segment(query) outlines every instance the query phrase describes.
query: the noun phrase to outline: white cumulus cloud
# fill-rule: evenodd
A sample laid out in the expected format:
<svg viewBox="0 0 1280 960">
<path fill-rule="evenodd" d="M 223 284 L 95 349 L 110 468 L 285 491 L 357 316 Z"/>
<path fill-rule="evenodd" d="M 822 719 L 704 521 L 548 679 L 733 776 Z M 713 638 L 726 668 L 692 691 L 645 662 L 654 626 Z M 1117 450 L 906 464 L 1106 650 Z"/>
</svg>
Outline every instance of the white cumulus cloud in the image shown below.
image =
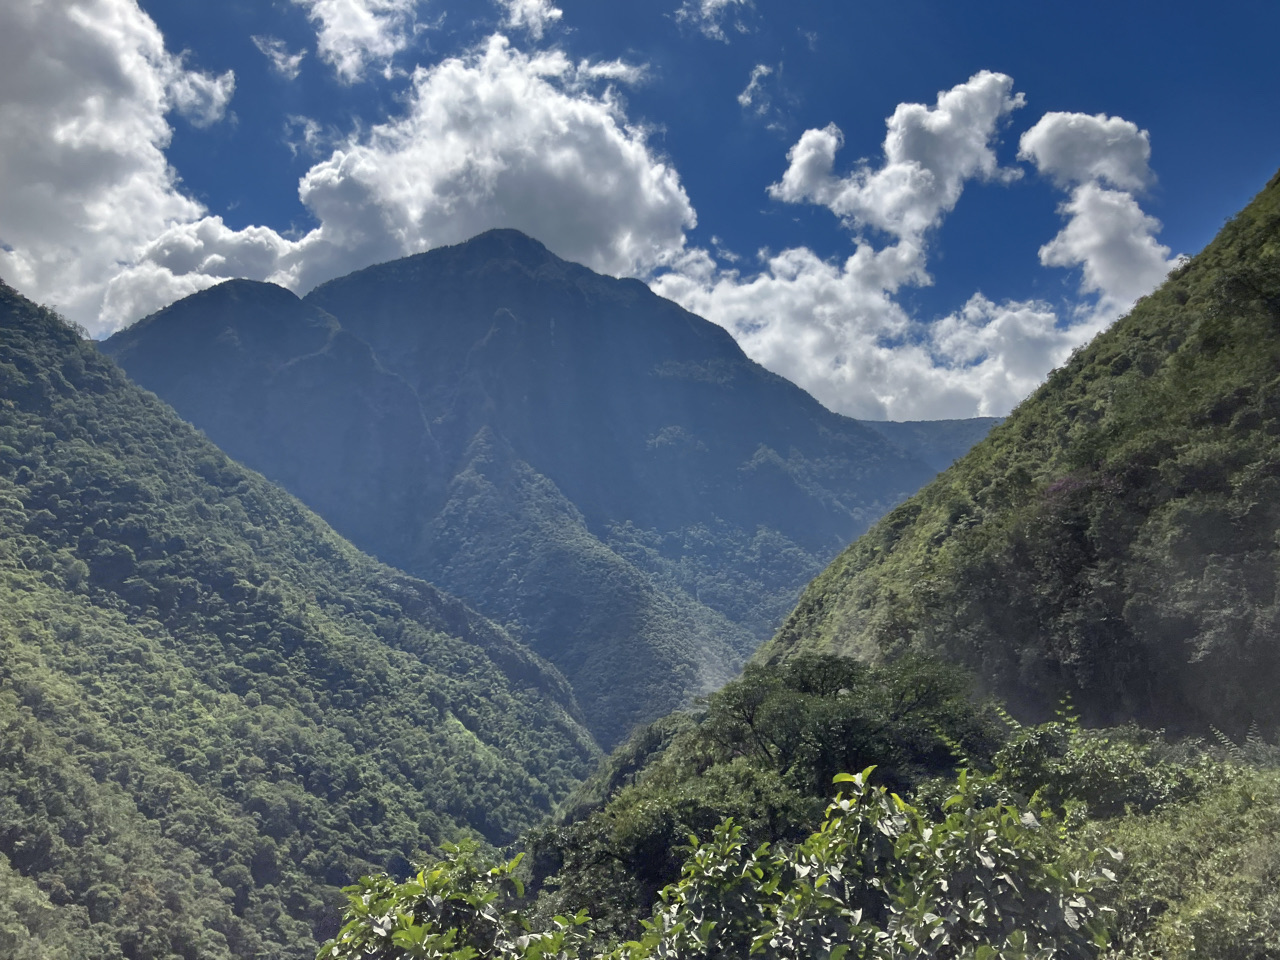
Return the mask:
<svg viewBox="0 0 1280 960">
<path fill-rule="evenodd" d="M 1097 318 L 1113 319 L 1160 283 L 1179 260 L 1155 238 L 1161 227 L 1159 221 L 1143 212 L 1134 194 L 1151 183 L 1149 134 L 1135 124 L 1118 117 L 1065 113 L 1048 113 L 1021 137 L 1019 157 L 1033 162 L 1040 172 L 1071 193 L 1059 209 L 1068 221 L 1060 233 L 1039 250 L 1040 261 L 1047 266 L 1082 268 L 1081 292 L 1098 296 L 1093 311 Z"/>
<path fill-rule="evenodd" d="M 305 49 L 295 54 L 289 52 L 287 45 L 282 39 L 263 35 L 255 35 L 250 38 L 258 50 L 267 57 L 273 69 L 287 80 L 295 80 L 301 71 L 301 63 L 306 54 Z"/>
<path fill-rule="evenodd" d="M 910 316 L 894 298 L 910 254 L 896 245 L 877 250 L 863 243 L 843 262 L 826 261 L 807 248 L 794 248 L 766 257 L 762 271 L 753 276 L 718 268 L 707 254 L 693 250 L 678 267 L 653 281 L 655 291 L 724 326 L 754 360 L 805 388 L 831 410 L 866 419 L 932 419 L 1004 414 L 1032 390 L 1050 368 L 1062 362 L 1087 333 L 1081 324 L 1062 328 L 1052 307 L 1038 302 L 994 303 L 978 293 L 960 310 L 929 325 Z"/>
<path fill-rule="evenodd" d="M 234 72 L 229 70 L 218 76 L 183 69 L 181 58 L 176 58 L 170 62 L 170 76 L 168 88 L 169 103 L 196 127 L 207 127 L 223 119 L 235 88 Z"/>
<path fill-rule="evenodd" d="M 1170 256 L 1170 248 L 1159 243 L 1155 237 L 1161 226 L 1158 220 L 1145 214 L 1130 192 L 1106 189 L 1091 181 L 1074 188 L 1069 199 L 1059 208 L 1069 221 L 1059 234 L 1039 251 L 1040 260 L 1045 266 L 1082 267 L 1081 291 L 1098 295 L 1097 311 L 1113 318 L 1128 309 L 1140 297 L 1150 292 L 1163 281 L 1180 258 Z"/>
<path fill-rule="evenodd" d="M 1122 190 L 1131 191 L 1141 190 L 1151 182 L 1149 135 L 1135 124 L 1119 117 L 1058 112 L 1052 112 L 1044 115 L 1020 140 L 1019 158 L 1033 162 L 1039 171 L 1064 186 L 1096 180 L 1105 181 Z"/>
<path fill-rule="evenodd" d="M 978 293 L 952 314 L 928 323 L 910 315 L 896 299 L 903 287 L 930 283 L 926 267 L 929 233 L 954 208 L 969 180 L 1013 179 L 1018 173 L 1001 169 L 994 150 L 1002 119 L 1024 103 L 1006 75 L 983 72 L 939 95 L 934 105 L 900 104 L 888 120 L 883 162 L 839 177 L 833 167 L 844 137 L 835 125 L 806 131 L 788 154 L 788 170 L 768 191 L 777 201 L 825 205 L 855 233 L 855 252 L 841 262 L 826 260 L 804 247 L 762 255 L 761 269 L 753 275 L 719 267 L 709 253 L 694 249 L 653 283 L 654 289 L 728 328 L 753 359 L 796 382 L 834 411 L 871 419 L 942 418 L 1005 414 L 1103 323 L 1098 313 L 1061 320 L 1052 305 L 1034 301 L 998 303 Z M 871 227 L 890 239 L 879 247 L 861 233 Z"/>
<path fill-rule="evenodd" d="M 564 12 L 546 0 L 497 0 L 506 12 L 504 26 L 513 29 L 525 30 L 534 40 L 541 40 L 545 29 L 562 18 Z"/>
<path fill-rule="evenodd" d="M 305 8 L 309 18 L 317 27 L 317 52 L 321 59 L 330 64 L 344 81 L 353 82 L 361 80 L 370 65 L 388 65 L 394 56 L 408 46 L 413 33 L 418 0 L 292 0 L 296 4 Z"/>
<path fill-rule="evenodd" d="M 865 165 L 842 178 L 833 174 L 835 156 L 843 141 L 841 131 L 833 124 L 821 130 L 807 130 L 788 154 L 789 165 L 781 181 L 770 186 L 769 193 L 776 199 L 791 203 L 810 202 L 825 206 L 852 226 L 871 226 L 914 242 L 955 206 L 967 180 L 1017 177 L 1017 170 L 1001 171 L 992 144 L 1001 119 L 1024 103 L 1022 94 L 1012 94 L 1012 78 L 985 70 L 960 85 L 939 94 L 935 106 L 901 103 L 887 122 L 888 131 L 884 144 L 885 163 L 875 170 Z"/>
<path fill-rule="evenodd" d="M 166 114 L 177 109 L 198 126 L 216 122 L 224 113 L 234 89 L 234 74 L 211 75 L 187 68 L 184 57 L 167 52 L 160 30 L 133 0 L 82 0 L 78 2 L 0 3 L 0 237 L 0 275 L 29 296 L 56 306 L 73 320 L 96 327 L 107 282 L 151 240 L 170 225 L 203 215 L 202 206 L 181 192 L 164 154 L 172 134 Z"/>
<path fill-rule="evenodd" d="M 114 279 L 101 325 L 110 328 L 137 318 L 143 306 L 156 306 L 173 292 L 234 276 L 272 280 L 302 292 L 325 280 L 360 267 L 466 239 L 490 227 L 514 227 L 538 238 L 559 255 L 614 275 L 642 275 L 680 256 L 696 216 L 675 170 L 650 150 L 646 130 L 630 125 L 609 89 L 593 93 L 591 84 L 626 73 L 616 64 L 573 63 L 558 51 L 524 54 L 496 35 L 475 52 L 415 71 L 405 114 L 341 144 L 303 176 L 299 196 L 321 225 L 298 240 L 287 239 L 264 226 L 232 231 L 218 217 L 189 218 L 171 225 Z"/>
<path fill-rule="evenodd" d="M 640 274 L 667 260 L 684 245 L 684 229 L 695 224 L 694 212 L 674 169 L 653 155 L 644 130 L 630 126 L 609 91 L 596 95 L 584 88 L 583 68 L 556 51 L 525 54 L 512 48 L 504 37 L 494 35 L 477 53 L 416 70 L 407 113 L 397 120 L 372 128 L 364 140 L 347 144 L 307 172 L 299 189 L 303 201 L 323 223 L 312 244 L 327 243 L 347 251 L 351 266 L 459 241 L 494 226 L 513 226 L 539 238 L 559 254 L 610 274 Z M 316 282 L 305 268 L 297 281 L 304 287 Z"/>
</svg>

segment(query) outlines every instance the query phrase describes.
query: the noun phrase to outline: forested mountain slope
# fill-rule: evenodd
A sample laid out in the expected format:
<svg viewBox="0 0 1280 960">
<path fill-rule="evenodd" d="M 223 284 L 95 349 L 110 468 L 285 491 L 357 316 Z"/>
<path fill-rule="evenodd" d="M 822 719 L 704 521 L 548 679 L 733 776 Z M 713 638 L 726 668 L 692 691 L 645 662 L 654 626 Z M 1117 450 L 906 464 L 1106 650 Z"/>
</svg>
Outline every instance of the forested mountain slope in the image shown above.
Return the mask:
<svg viewBox="0 0 1280 960">
<path fill-rule="evenodd" d="M 848 541 L 937 471 L 868 427 L 827 411 L 803 391 L 747 359 L 726 331 L 656 296 L 638 281 L 610 279 L 560 259 L 515 230 L 497 230 L 460 244 L 357 272 L 319 287 L 302 301 L 273 286 L 235 280 L 192 296 L 114 336 L 103 345 L 139 383 L 155 391 L 232 455 L 287 487 L 366 551 L 458 594 L 511 629 L 566 674 L 600 743 L 611 746 L 639 721 L 653 719 L 727 679 L 791 608 L 802 587 Z"/>
<path fill-rule="evenodd" d="M 1280 181 L 1278 176 L 1204 250 L 1062 368 L 963 459 L 858 540 L 812 583 L 779 634 L 757 655 L 762 663 L 783 660 L 802 652 L 833 651 L 873 660 L 908 649 L 940 651 L 971 666 L 1014 703 L 1042 712 L 1067 691 L 1095 723 L 1135 718 L 1149 725 L 1189 731 L 1211 724 L 1238 735 L 1255 722 L 1268 737 L 1280 724 L 1280 564 Z"/>
<path fill-rule="evenodd" d="M 330 934 L 337 887 L 372 869 L 403 870 L 414 853 L 467 834 L 501 845 L 538 820 L 586 774 L 598 754 L 563 676 L 453 598 L 360 554 L 294 498 L 232 461 L 58 319 L 0 283 L 0 954 L 25 957 L 313 957 L 319 938 Z"/>
</svg>

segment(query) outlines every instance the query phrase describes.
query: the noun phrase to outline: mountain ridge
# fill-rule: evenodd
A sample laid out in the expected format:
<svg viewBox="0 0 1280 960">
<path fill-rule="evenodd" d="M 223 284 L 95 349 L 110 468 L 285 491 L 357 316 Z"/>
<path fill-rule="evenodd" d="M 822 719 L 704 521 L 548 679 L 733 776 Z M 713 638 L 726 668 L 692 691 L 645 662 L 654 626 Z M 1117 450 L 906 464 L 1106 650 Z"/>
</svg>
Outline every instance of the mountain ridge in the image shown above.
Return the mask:
<svg viewBox="0 0 1280 960">
<path fill-rule="evenodd" d="M 618 742 L 634 724 L 652 719 L 728 679 L 789 609 L 804 583 L 861 528 L 936 472 L 899 442 L 827 410 L 795 386 L 749 360 L 727 331 L 659 297 L 638 281 L 618 281 L 565 261 L 516 231 L 498 229 L 461 244 L 370 267 L 322 285 L 267 322 L 300 328 L 268 340 L 243 330 L 282 302 L 282 294 L 244 282 L 183 300 L 101 344 L 138 382 L 156 391 L 236 457 L 293 491 L 365 550 L 458 594 L 504 624 L 568 675 L 593 730 L 606 746 Z M 554 564 L 541 555 L 541 544 L 553 545 Z"/>
</svg>

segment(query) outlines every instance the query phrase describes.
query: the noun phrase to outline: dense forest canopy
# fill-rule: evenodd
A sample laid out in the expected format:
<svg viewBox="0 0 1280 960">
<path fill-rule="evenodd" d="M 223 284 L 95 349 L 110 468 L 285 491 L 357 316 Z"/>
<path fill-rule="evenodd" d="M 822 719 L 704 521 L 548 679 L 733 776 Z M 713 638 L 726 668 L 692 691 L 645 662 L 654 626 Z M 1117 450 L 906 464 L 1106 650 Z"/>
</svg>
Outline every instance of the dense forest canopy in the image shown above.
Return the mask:
<svg viewBox="0 0 1280 960">
<path fill-rule="evenodd" d="M 465 836 L 503 845 L 540 820 L 589 770 L 597 752 L 563 676 L 461 603 L 360 553 L 297 501 L 224 455 L 53 315 L 0 285 L 0 829 L 0 880 L 13 896 L 3 930 L 26 929 L 37 944 L 75 940 L 65 957 L 309 957 L 333 916 L 339 887 L 371 869 L 406 869 L 411 859 Z"/>
</svg>

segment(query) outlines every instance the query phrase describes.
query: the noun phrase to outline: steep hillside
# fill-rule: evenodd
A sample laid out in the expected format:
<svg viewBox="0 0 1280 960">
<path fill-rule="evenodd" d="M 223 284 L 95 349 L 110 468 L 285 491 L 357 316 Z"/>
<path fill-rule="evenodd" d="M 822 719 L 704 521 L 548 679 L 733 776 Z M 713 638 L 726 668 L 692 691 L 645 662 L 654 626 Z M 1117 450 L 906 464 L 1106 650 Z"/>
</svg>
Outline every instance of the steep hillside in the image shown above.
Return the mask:
<svg viewBox="0 0 1280 960">
<path fill-rule="evenodd" d="M 1181 730 L 1216 726 L 1240 734 L 1255 722 L 1268 735 L 1280 725 L 1280 564 L 1280 182 L 1279 176 L 1200 254 L 1062 368 L 968 455 L 855 543 L 812 583 L 782 630 L 757 656 L 775 662 L 806 651 L 833 651 L 874 659 L 909 648 L 941 651 L 975 668 L 997 689 L 1024 707 L 1041 710 L 1069 691 L 1092 721 L 1132 719 Z"/>
<path fill-rule="evenodd" d="M 301 301 L 273 286 L 236 280 L 197 294 L 119 333 L 103 345 L 140 384 L 153 389 L 236 458 L 286 486 L 364 550 L 454 592 L 509 627 L 568 676 L 593 731 L 606 746 L 617 742 L 635 723 L 654 718 L 727 679 L 791 608 L 802 587 L 851 537 L 937 472 L 866 426 L 827 411 L 801 390 L 748 360 L 727 332 L 654 295 L 641 283 L 603 277 L 560 259 L 520 233 L 500 229 L 464 244 L 377 266 L 325 284 Z"/>
<path fill-rule="evenodd" d="M 0 947 L 16 938 L 30 957 L 312 957 L 330 925 L 338 887 L 370 869 L 403 869 L 414 853 L 467 834 L 502 845 L 539 819 L 587 773 L 597 754 L 562 675 L 462 604 L 360 553 L 289 495 L 233 462 L 54 316 L 0 284 Z"/>
</svg>

